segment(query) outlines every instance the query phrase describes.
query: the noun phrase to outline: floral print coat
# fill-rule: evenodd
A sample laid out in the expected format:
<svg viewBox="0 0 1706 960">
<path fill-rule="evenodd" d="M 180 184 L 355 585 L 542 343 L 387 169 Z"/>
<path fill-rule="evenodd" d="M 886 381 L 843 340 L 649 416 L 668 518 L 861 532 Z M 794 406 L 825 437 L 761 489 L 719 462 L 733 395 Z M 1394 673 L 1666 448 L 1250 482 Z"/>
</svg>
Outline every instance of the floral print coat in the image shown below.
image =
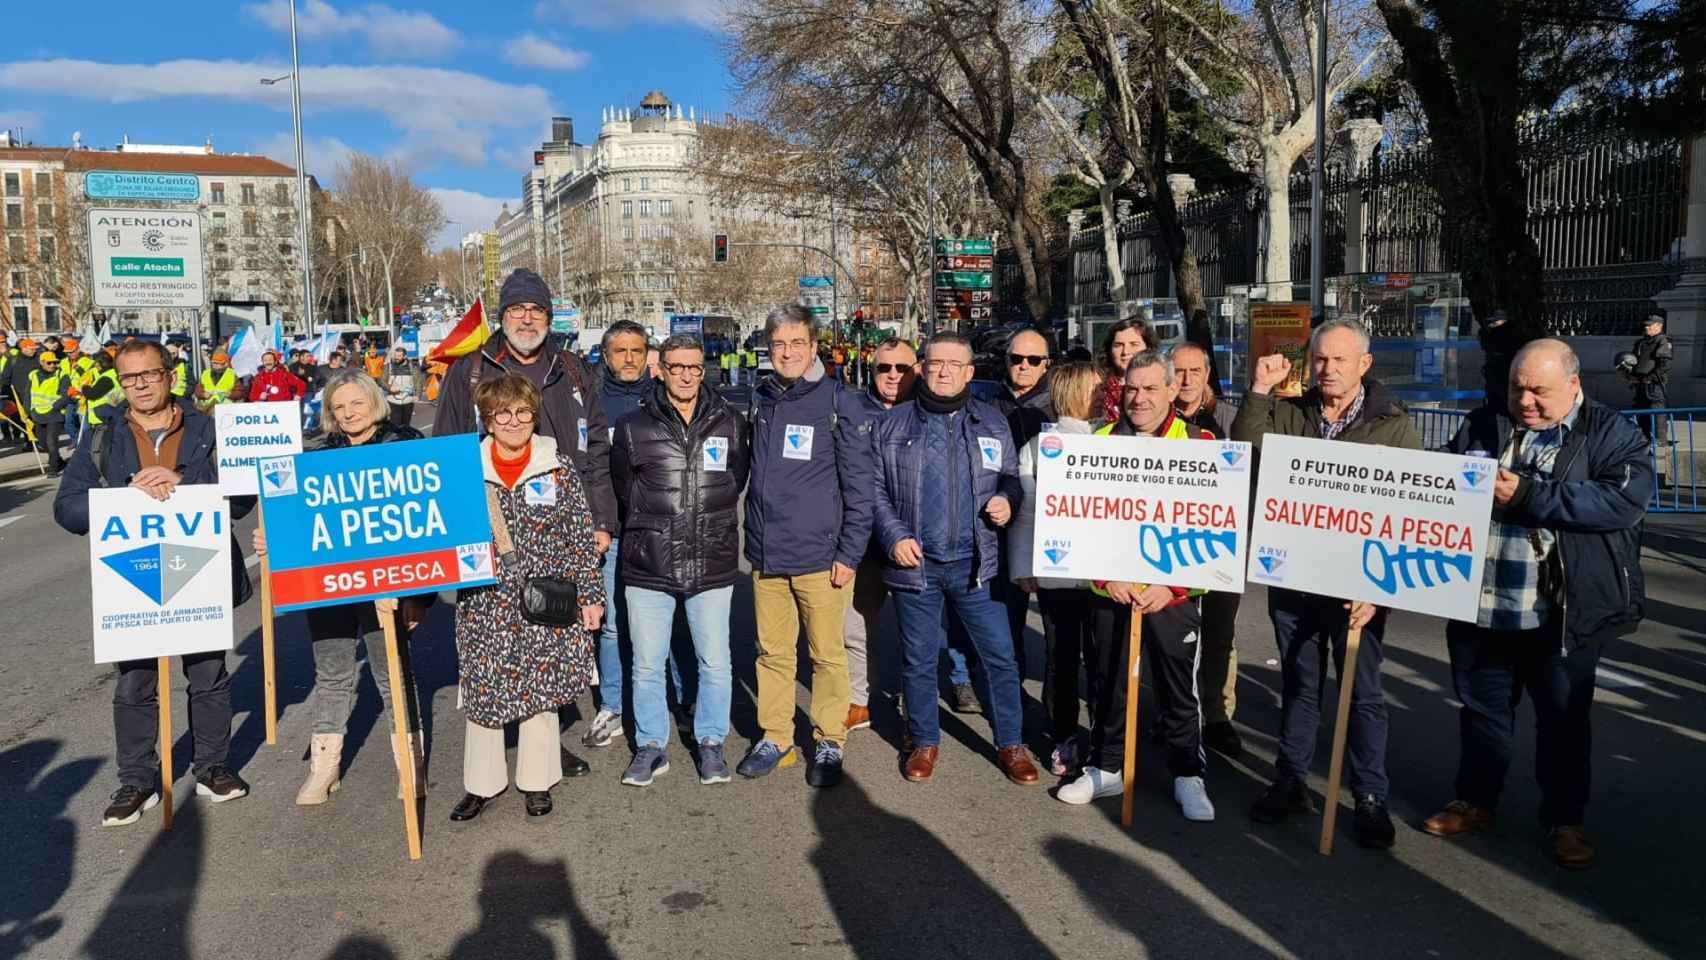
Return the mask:
<svg viewBox="0 0 1706 960">
<path fill-rule="evenodd" d="M 575 581 L 581 606 L 606 603 L 592 520 L 582 483 L 569 455 L 559 452 L 554 438 L 534 436 L 528 465 L 513 488 L 504 487 L 492 466 L 492 439 L 482 441 L 481 453 L 487 490 L 494 493 L 514 550 L 505 554 L 493 549 L 497 585 L 460 590 L 455 621 L 462 707 L 471 722 L 492 729 L 570 704 L 588 690 L 593 668 L 595 640 L 579 625 L 564 629 L 531 624 L 521 614 L 520 599 L 524 583 L 532 576 L 562 577 Z"/>
</svg>

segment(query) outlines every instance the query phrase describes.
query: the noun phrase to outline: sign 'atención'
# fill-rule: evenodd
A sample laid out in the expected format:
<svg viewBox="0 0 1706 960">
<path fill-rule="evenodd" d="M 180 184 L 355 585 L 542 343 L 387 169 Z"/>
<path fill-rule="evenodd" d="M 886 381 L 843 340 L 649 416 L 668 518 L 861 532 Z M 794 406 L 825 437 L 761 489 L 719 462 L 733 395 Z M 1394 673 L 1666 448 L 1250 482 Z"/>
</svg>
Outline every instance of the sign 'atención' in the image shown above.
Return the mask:
<svg viewBox="0 0 1706 960">
<path fill-rule="evenodd" d="M 120 309 L 149 307 L 198 308 L 206 303 L 200 215 L 195 211 L 95 208 L 88 211 L 88 246 L 95 306 Z"/>
</svg>

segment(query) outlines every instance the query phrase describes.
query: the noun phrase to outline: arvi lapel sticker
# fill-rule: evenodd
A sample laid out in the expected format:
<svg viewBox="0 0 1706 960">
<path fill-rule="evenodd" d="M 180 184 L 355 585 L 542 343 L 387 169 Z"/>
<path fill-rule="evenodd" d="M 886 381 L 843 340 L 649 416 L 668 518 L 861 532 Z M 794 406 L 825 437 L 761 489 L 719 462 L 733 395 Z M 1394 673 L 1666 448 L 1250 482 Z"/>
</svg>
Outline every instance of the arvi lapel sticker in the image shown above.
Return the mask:
<svg viewBox="0 0 1706 960">
<path fill-rule="evenodd" d="M 812 454 L 814 427 L 807 425 L 788 424 L 785 428 L 783 454 L 784 459 L 811 460 Z"/>
<path fill-rule="evenodd" d="M 997 471 L 1001 470 L 1002 450 L 1002 441 L 998 438 L 979 436 L 978 442 L 982 457 L 983 469 Z"/>
<path fill-rule="evenodd" d="M 720 437 L 710 437 L 705 440 L 702 449 L 702 466 L 704 470 L 715 472 L 727 472 L 728 444 L 728 438 Z"/>
<path fill-rule="evenodd" d="M 558 486 L 554 475 L 547 473 L 527 479 L 524 483 L 524 499 L 529 506 L 544 506 L 553 507 L 557 505 Z"/>
</svg>

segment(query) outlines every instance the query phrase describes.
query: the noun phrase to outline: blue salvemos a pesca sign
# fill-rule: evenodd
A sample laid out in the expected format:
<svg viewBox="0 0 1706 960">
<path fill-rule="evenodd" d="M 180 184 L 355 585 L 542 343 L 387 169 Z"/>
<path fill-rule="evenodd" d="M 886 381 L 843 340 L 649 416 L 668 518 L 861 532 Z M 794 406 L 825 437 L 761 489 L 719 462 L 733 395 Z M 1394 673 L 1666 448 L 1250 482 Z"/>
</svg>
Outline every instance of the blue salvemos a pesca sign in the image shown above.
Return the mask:
<svg viewBox="0 0 1706 960">
<path fill-rule="evenodd" d="M 194 175 L 126 172 L 120 171 L 93 171 L 84 176 L 85 195 L 91 200 L 123 200 L 198 201 L 200 194 L 199 176 Z"/>
<path fill-rule="evenodd" d="M 478 438 L 470 434 L 264 458 L 258 462 L 261 510 L 266 527 L 275 609 L 280 612 L 495 583 L 492 534 L 487 510 Z"/>
</svg>

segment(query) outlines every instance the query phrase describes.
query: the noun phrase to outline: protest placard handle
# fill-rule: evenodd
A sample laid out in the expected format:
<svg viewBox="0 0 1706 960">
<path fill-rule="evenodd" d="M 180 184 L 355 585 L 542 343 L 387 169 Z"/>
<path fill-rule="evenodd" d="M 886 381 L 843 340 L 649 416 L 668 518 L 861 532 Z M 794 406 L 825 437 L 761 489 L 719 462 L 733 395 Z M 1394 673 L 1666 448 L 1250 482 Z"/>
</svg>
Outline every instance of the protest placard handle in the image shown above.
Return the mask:
<svg viewBox="0 0 1706 960">
<path fill-rule="evenodd" d="M 1142 614 L 1134 608 L 1131 612 L 1129 634 L 1127 665 L 1127 694 L 1125 708 L 1125 736 L 1122 781 L 1122 803 L 1121 822 L 1123 827 L 1131 827 L 1133 820 L 1134 782 L 1136 759 L 1136 748 L 1139 737 L 1138 722 L 1138 707 L 1141 641 L 1142 637 Z"/>
<path fill-rule="evenodd" d="M 399 773 L 409 856 L 410 860 L 419 860 L 422 855 L 413 759 L 414 753 L 410 740 L 407 715 L 409 700 L 404 691 L 399 656 L 399 640 L 397 635 L 395 614 L 379 611 L 378 618 L 383 630 L 387 658 L 395 741 L 399 746 L 397 752 L 397 765 Z"/>
<path fill-rule="evenodd" d="M 266 743 L 272 745 L 277 743 L 277 707 L 274 609 L 270 573 L 270 566 L 267 556 L 264 552 L 260 558 L 261 633 L 262 639 L 264 703 Z M 259 516 L 257 528 L 264 541 L 265 535 L 264 513 Z"/>
<path fill-rule="evenodd" d="M 170 702 L 171 688 L 171 657 L 157 657 L 157 684 L 159 753 L 161 764 L 161 775 L 162 831 L 172 830 L 174 809 L 173 796 L 173 764 L 172 747 L 173 737 Z"/>
<path fill-rule="evenodd" d="M 1331 754 L 1323 823 L 1318 849 L 1321 855 L 1330 856 L 1332 852 L 1349 718 L 1355 675 L 1355 662 L 1360 643 L 1361 627 L 1351 627 L 1347 633 L 1345 653 L 1339 675 L 1339 695 Z M 1364 605 L 1360 602 L 1352 604 L 1351 614 L 1353 619 Z"/>
</svg>

